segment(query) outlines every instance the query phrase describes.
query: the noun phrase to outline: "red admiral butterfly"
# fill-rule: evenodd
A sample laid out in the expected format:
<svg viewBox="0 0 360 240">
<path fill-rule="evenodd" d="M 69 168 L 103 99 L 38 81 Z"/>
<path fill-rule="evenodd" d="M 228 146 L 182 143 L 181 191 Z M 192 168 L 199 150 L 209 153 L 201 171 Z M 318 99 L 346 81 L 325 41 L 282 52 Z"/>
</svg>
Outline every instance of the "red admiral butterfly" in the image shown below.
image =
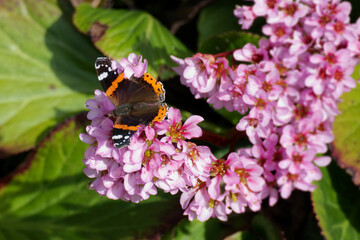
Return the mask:
<svg viewBox="0 0 360 240">
<path fill-rule="evenodd" d="M 152 122 L 157 121 L 162 121 L 167 113 L 167 107 L 165 103 L 163 103 L 165 99 L 165 91 L 161 82 L 152 77 L 149 73 L 145 73 L 143 76 L 139 77 L 132 76 L 128 79 L 124 77 L 124 73 L 119 74 L 117 69 L 112 69 L 112 64 L 110 59 L 106 57 L 98 57 L 95 63 L 95 66 L 99 80 L 109 99 L 114 104 L 115 108 L 110 116 L 115 118 L 112 138 L 114 146 L 118 148 L 121 148 L 130 144 L 130 138 L 137 130 L 140 124 L 147 125 Z"/>
</svg>

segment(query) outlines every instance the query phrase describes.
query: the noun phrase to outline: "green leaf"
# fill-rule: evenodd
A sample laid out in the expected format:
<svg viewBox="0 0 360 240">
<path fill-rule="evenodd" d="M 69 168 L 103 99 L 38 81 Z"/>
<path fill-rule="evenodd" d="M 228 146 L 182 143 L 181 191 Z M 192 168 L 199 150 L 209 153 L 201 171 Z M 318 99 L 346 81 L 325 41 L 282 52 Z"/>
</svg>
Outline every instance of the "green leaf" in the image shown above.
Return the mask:
<svg viewBox="0 0 360 240">
<path fill-rule="evenodd" d="M 315 184 L 319 187 L 312 193 L 312 199 L 315 212 L 324 236 L 328 240 L 349 239 L 353 240 L 360 239 L 360 220 L 358 216 L 360 211 L 360 191 L 351 181 L 350 176 L 337 166 L 335 162 L 333 162 L 326 168 L 321 168 L 323 178 Z"/>
<path fill-rule="evenodd" d="M 169 224 L 170 218 L 179 213 L 177 200 L 170 197 L 166 198 L 160 194 L 138 204 L 127 203 L 120 200 L 116 201 L 101 197 L 94 191 L 87 189 L 88 180 L 82 171 L 84 166 L 81 160 L 88 145 L 79 141 L 79 133 L 84 131 L 83 127 L 84 123 L 72 119 L 61 125 L 39 144 L 38 148 L 33 152 L 27 160 L 27 168 L 16 175 L 10 183 L 2 188 L 0 192 L 0 239 L 10 240 L 15 239 L 65 239 L 69 240 L 76 239 L 109 239 L 119 239 L 140 238 L 146 236 L 150 237 Z"/>
<path fill-rule="evenodd" d="M 225 240 L 257 240 L 256 236 L 253 234 L 247 231 L 243 231 L 241 232 L 237 232 L 231 235 L 226 237 L 226 238 L 223 239 Z"/>
<path fill-rule="evenodd" d="M 167 237 L 164 239 L 185 240 L 197 239 L 199 240 L 204 239 L 208 239 L 212 237 L 214 239 L 219 239 L 219 235 L 221 230 L 221 226 L 218 219 L 209 219 L 209 220 L 205 222 L 201 222 L 197 220 L 191 221 L 187 220 L 189 219 L 183 219 L 176 227 L 176 228 L 171 231 L 171 236 L 173 237 Z"/>
<path fill-rule="evenodd" d="M 343 94 L 342 99 L 343 100 L 338 106 L 341 112 L 335 119 L 333 130 L 335 138 L 333 144 L 333 154 L 341 167 L 347 169 L 353 176 L 353 180 L 355 184 L 360 185 L 360 134 L 360 87 L 358 84 L 356 88 L 347 93 Z M 355 69 L 355 70 L 353 75 L 354 79 L 359 79 L 359 72 L 360 64 Z"/>
<path fill-rule="evenodd" d="M 260 37 L 256 35 L 250 33 L 244 32 L 238 32 L 233 31 L 229 32 L 226 32 L 221 34 L 215 35 L 207 39 L 200 44 L 199 48 L 199 52 L 204 53 L 208 53 L 213 54 L 226 52 L 231 51 L 238 49 L 242 47 L 247 43 L 251 43 L 257 46 L 260 39 Z"/>
<path fill-rule="evenodd" d="M 253 218 L 252 223 L 252 229 L 256 236 L 258 236 L 258 239 L 262 239 L 273 240 L 282 239 L 281 233 L 277 226 L 271 221 L 263 215 L 259 214 L 258 214 Z"/>
<path fill-rule="evenodd" d="M 238 23 L 238 19 L 234 16 L 233 12 L 236 5 L 241 3 L 237 0 L 223 0 L 221 1 L 217 1 L 202 10 L 199 16 L 198 25 L 198 29 L 199 35 L 198 40 L 198 44 L 201 45 L 203 41 L 210 37 L 224 33 L 230 31 L 240 31 L 241 27 Z"/>
<path fill-rule="evenodd" d="M 242 240 L 263 239 L 276 240 L 282 238 L 279 229 L 271 221 L 261 214 L 245 213 L 239 215 L 235 214 L 229 218 L 228 222 L 221 222 L 220 220 L 212 218 L 205 222 L 201 222 L 197 220 L 191 221 L 187 219 L 182 220 L 180 223 L 168 231 L 163 238 L 164 240 L 171 239 L 177 240 L 198 239 L 237 239 Z"/>
<path fill-rule="evenodd" d="M 117 9 L 99 9 L 93 8 L 88 4 L 81 4 L 76 10 L 74 17 L 74 24 L 83 32 L 90 35 L 95 46 L 105 55 L 117 60 L 128 57 L 129 53 L 133 52 L 141 55 L 148 60 L 148 71 L 156 78 L 159 74 L 164 79 L 175 75 L 175 73 L 168 68 L 176 65 L 168 56 L 173 55 L 182 58 L 191 55 L 191 52 L 158 21 L 149 14 L 141 11 Z"/>
<path fill-rule="evenodd" d="M 93 65 L 96 58 L 99 54 L 89 41 L 76 30 L 57 4 L 55 0 L 40 1 L 34 0 L 20 0 L 16 1 L 0 1 L 0 57 L 1 61 L 0 74 L 0 157 L 28 150 L 38 143 L 48 130 L 67 117 L 85 109 L 84 102 L 98 85 Z M 61 7 L 66 11 L 72 11 L 68 4 Z"/>
</svg>

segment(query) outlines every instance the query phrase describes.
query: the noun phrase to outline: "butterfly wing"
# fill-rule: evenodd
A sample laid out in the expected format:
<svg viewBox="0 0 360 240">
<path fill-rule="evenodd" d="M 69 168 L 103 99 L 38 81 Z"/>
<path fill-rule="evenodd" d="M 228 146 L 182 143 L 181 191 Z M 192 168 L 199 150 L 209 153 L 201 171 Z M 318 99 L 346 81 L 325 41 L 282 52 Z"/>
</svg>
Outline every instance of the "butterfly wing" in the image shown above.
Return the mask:
<svg viewBox="0 0 360 240">
<path fill-rule="evenodd" d="M 123 79 L 124 75 L 118 73 L 117 69 L 112 69 L 112 64 L 111 60 L 107 57 L 98 57 L 95 63 L 95 68 L 97 73 L 98 79 L 106 94 L 110 100 L 115 106 L 119 105 L 119 102 L 117 98 L 112 94 L 118 85 Z"/>
<path fill-rule="evenodd" d="M 136 132 L 140 124 L 147 125 L 154 121 L 159 121 L 163 120 L 167 112 L 167 106 L 163 102 L 165 99 L 165 91 L 161 82 L 158 81 L 148 73 L 145 74 L 140 78 L 133 76 L 129 79 L 125 78 L 123 73 L 119 74 L 116 69 L 112 69 L 110 59 L 106 57 L 101 57 L 96 60 L 95 66 L 99 80 L 107 95 L 116 108 L 113 112 L 116 118 L 113 130 L 113 141 L 115 147 L 120 148 L 129 144 L 131 136 Z"/>
<path fill-rule="evenodd" d="M 139 78 L 133 76 L 129 79 L 124 79 L 119 85 L 119 86 L 114 93 L 115 98 L 119 99 L 119 104 L 114 112 L 116 116 L 121 116 L 122 121 L 118 122 L 121 123 L 123 121 L 127 123 L 131 123 L 133 125 L 137 125 L 141 124 L 146 125 L 153 121 L 161 121 L 165 117 L 167 108 L 163 102 L 165 98 L 165 91 L 161 83 L 161 82 L 155 80 L 150 74 L 146 73 L 145 75 Z M 125 105 L 132 109 L 130 112 L 125 114 L 123 109 Z"/>
</svg>

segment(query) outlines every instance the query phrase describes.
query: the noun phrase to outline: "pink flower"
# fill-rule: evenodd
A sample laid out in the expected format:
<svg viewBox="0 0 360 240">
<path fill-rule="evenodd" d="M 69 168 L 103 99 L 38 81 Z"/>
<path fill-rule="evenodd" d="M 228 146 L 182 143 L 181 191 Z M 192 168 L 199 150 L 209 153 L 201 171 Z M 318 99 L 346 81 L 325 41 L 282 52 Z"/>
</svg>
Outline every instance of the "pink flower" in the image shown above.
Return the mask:
<svg viewBox="0 0 360 240">
<path fill-rule="evenodd" d="M 277 11 L 278 5 L 279 0 L 265 0 L 267 1 L 261 0 L 254 0 L 253 12 L 258 16 L 263 16 L 268 15 L 270 19 L 270 17 L 275 16 L 278 14 L 278 9 Z"/>
<path fill-rule="evenodd" d="M 287 26 L 283 23 L 275 23 L 277 24 L 265 25 L 263 28 L 263 33 L 269 36 L 270 36 L 270 41 L 274 43 L 278 42 L 279 41 L 285 41 L 290 38 L 293 31 L 293 29 Z"/>
<path fill-rule="evenodd" d="M 196 125 L 204 119 L 199 116 L 192 116 L 185 121 L 183 126 L 181 120 L 181 115 L 179 110 L 172 108 L 170 108 L 167 116 L 169 121 L 164 121 L 160 123 L 156 123 L 155 126 L 156 131 L 160 133 L 161 135 L 165 134 L 161 141 L 166 142 L 170 142 L 177 143 L 178 145 L 186 148 L 186 144 L 185 139 L 197 138 L 202 135 L 202 129 Z"/>
<path fill-rule="evenodd" d="M 114 106 L 106 96 L 104 93 L 99 90 L 95 90 L 95 95 L 94 99 L 90 99 L 86 101 L 85 105 L 90 111 L 88 112 L 87 117 L 89 120 L 93 120 L 105 115 L 109 114 L 115 108 Z"/>
<path fill-rule="evenodd" d="M 246 6 L 236 6 L 236 8 L 234 11 L 234 15 L 239 18 L 238 24 L 242 25 L 242 29 L 249 29 L 251 26 L 253 22 L 256 17 L 252 10 L 252 7 Z"/>
<path fill-rule="evenodd" d="M 311 63 L 317 64 L 321 64 L 319 65 L 322 66 L 328 67 L 333 65 L 338 64 L 345 67 L 347 66 L 349 59 L 351 59 L 351 52 L 347 49 L 343 49 L 337 50 L 335 45 L 330 42 L 328 42 L 324 44 L 324 55 L 320 54 L 316 54 L 311 56 L 310 59 Z"/>
<path fill-rule="evenodd" d="M 282 0 L 279 2 L 278 9 L 279 10 L 278 15 L 267 18 L 267 22 L 272 24 L 277 23 L 283 22 L 286 26 L 291 27 L 295 26 L 301 18 L 303 18 L 308 13 L 309 9 L 306 5 L 302 4 L 299 0 L 294 1 L 292 0 Z"/>
<path fill-rule="evenodd" d="M 245 157 L 239 155 L 235 153 L 231 153 L 225 163 L 230 169 L 230 170 L 238 175 L 238 179 L 236 181 L 236 185 L 240 184 L 247 187 L 254 192 L 258 192 L 262 190 L 264 186 L 265 182 L 261 176 L 263 172 L 263 169 L 253 161 Z M 229 181 L 229 185 L 225 187 L 227 190 L 231 190 L 236 191 L 236 189 L 233 183 Z"/>
<path fill-rule="evenodd" d="M 355 80 L 351 77 L 351 75 L 354 71 L 353 67 L 349 66 L 344 68 L 338 65 L 332 68 L 328 71 L 330 79 L 329 80 L 329 87 L 332 91 L 332 93 L 335 98 L 339 98 L 343 94 L 341 93 L 347 92 L 351 89 L 355 88 L 356 84 Z"/>
<path fill-rule="evenodd" d="M 206 94 L 214 90 L 215 85 L 217 80 L 215 75 L 217 66 L 215 62 L 215 58 L 211 55 L 207 54 L 201 54 L 199 53 L 190 58 L 186 58 L 184 61 L 173 56 L 171 56 L 174 61 L 178 63 L 181 66 L 173 69 L 178 72 L 177 73 L 181 75 L 181 82 L 185 85 L 189 86 L 192 93 L 196 95 L 197 98 L 201 97 L 206 96 Z"/>
<path fill-rule="evenodd" d="M 117 66 L 119 67 L 117 68 L 123 69 L 124 75 L 126 78 L 130 78 L 133 74 L 135 77 L 139 77 L 143 76 L 146 71 L 147 67 L 147 60 L 145 59 L 143 63 L 142 58 L 142 56 L 136 56 L 136 54 L 134 53 L 130 53 L 128 57 L 128 59 L 124 58 L 122 58 L 120 62 Z"/>
<path fill-rule="evenodd" d="M 267 58 L 267 54 L 265 50 L 266 49 L 261 48 L 261 45 L 259 49 L 257 48 L 252 44 L 248 43 L 241 49 L 236 50 L 233 55 L 234 55 L 234 57 L 237 61 L 241 61 L 254 63 L 258 63 Z"/>
</svg>

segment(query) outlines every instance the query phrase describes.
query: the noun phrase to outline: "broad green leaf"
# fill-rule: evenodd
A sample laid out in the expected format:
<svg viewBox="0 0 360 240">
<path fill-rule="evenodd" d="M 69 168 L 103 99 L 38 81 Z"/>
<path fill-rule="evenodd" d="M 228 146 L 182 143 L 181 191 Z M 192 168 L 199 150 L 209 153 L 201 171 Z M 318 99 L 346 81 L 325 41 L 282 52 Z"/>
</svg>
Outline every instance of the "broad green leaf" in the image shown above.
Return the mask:
<svg viewBox="0 0 360 240">
<path fill-rule="evenodd" d="M 96 239 L 128 239 L 148 237 L 154 236 L 160 228 L 164 228 L 175 214 L 179 213 L 178 201 L 171 197 L 165 197 L 161 195 L 153 196 L 148 200 L 138 204 L 127 203 L 120 200 L 116 201 L 101 197 L 94 191 L 88 189 L 87 185 L 89 180 L 83 173 L 84 166 L 82 162 L 84 152 L 88 146 L 79 140 L 79 133 L 84 132 L 83 123 L 71 119 L 54 130 L 38 146 L 27 160 L 28 167 L 22 172 L 18 172 L 9 184 L 3 187 L 0 192 L 0 239 L 10 240 L 15 239 L 43 240 L 50 239 L 85 239 L 89 240 Z"/>
<path fill-rule="evenodd" d="M 87 39 L 73 27 L 67 15 L 63 13 L 55 0 L 38 1 L 34 0 L 19 0 L 15 1 L 0 1 L 0 8 L 0 113 L 0 157 L 28 150 L 38 143 L 41 138 L 54 126 L 66 117 L 85 109 L 84 102 L 98 85 L 93 65 L 96 58 L 99 54 Z M 62 8 L 66 11 L 72 11 L 66 3 Z M 67 1 L 58 1 L 64 3 Z"/>
<path fill-rule="evenodd" d="M 176 65 L 168 56 L 173 55 L 183 58 L 191 55 L 191 52 L 158 21 L 148 13 L 140 11 L 119 9 L 99 9 L 93 8 L 88 4 L 81 4 L 76 10 L 74 17 L 74 23 L 80 31 L 90 35 L 95 46 L 105 55 L 117 60 L 128 57 L 129 53 L 133 52 L 141 55 L 148 60 L 148 71 L 156 78 L 159 74 L 163 79 L 176 75 L 168 68 Z"/>
<path fill-rule="evenodd" d="M 349 175 L 339 168 L 335 162 L 333 162 L 326 168 L 321 168 L 323 178 L 315 184 L 319 187 L 312 193 L 312 199 L 315 212 L 324 236 L 328 240 L 349 239 L 353 240 L 360 239 L 360 221 L 359 217 L 360 207 L 360 190 L 352 182 Z"/>
<path fill-rule="evenodd" d="M 255 234 L 258 238 L 258 239 L 262 239 L 273 240 L 282 239 L 281 233 L 277 226 L 271 221 L 263 215 L 259 214 L 258 214 L 253 218 L 252 223 L 252 229 Z"/>
<path fill-rule="evenodd" d="M 198 24 L 197 28 L 198 28 L 199 35 L 198 40 L 198 44 L 201 45 L 203 41 L 210 37 L 226 32 L 231 31 L 237 31 L 241 30 L 241 26 L 238 23 L 238 19 L 234 16 L 233 12 L 235 8 L 235 6 L 241 4 L 239 0 L 224 0 L 220 1 L 217 1 L 202 10 L 199 16 Z"/>
<path fill-rule="evenodd" d="M 343 94 L 342 99 L 343 100 L 338 106 L 341 112 L 335 119 L 333 130 L 335 138 L 333 144 L 333 155 L 339 163 L 341 167 L 346 169 L 350 172 L 353 177 L 353 180 L 356 185 L 360 185 L 360 114 L 360 87 L 358 84 L 356 88 L 347 93 Z M 355 69 L 353 76 L 355 80 L 360 78 L 359 73 L 360 64 Z"/>
<path fill-rule="evenodd" d="M 240 48 L 246 44 L 251 43 L 257 46 L 260 39 L 260 37 L 251 33 L 230 31 L 231 32 L 227 32 L 212 36 L 202 42 L 199 47 L 199 52 L 204 53 L 216 54 L 219 53 L 230 52 Z M 232 56 L 232 53 L 229 54 Z"/>
<path fill-rule="evenodd" d="M 204 239 L 220 239 L 221 229 L 221 223 L 216 219 L 210 219 L 205 222 L 201 222 L 197 220 L 191 221 L 184 219 L 177 225 L 173 228 L 165 235 L 164 239 L 183 240 L 188 240 L 195 239 L 199 240 Z"/>
<path fill-rule="evenodd" d="M 228 236 L 225 238 L 223 239 L 226 240 L 255 240 L 257 239 L 254 234 L 250 234 L 252 233 L 245 231 L 243 232 L 237 232 Z"/>
<path fill-rule="evenodd" d="M 170 239 L 179 240 L 195 239 L 199 240 L 204 239 L 237 239 L 241 240 L 270 239 L 281 239 L 281 234 L 279 230 L 271 221 L 261 214 L 247 213 L 241 214 L 233 214 L 226 223 L 212 218 L 205 222 L 199 222 L 198 220 L 190 221 L 185 219 L 168 231 L 165 235 L 164 240 Z"/>
</svg>

